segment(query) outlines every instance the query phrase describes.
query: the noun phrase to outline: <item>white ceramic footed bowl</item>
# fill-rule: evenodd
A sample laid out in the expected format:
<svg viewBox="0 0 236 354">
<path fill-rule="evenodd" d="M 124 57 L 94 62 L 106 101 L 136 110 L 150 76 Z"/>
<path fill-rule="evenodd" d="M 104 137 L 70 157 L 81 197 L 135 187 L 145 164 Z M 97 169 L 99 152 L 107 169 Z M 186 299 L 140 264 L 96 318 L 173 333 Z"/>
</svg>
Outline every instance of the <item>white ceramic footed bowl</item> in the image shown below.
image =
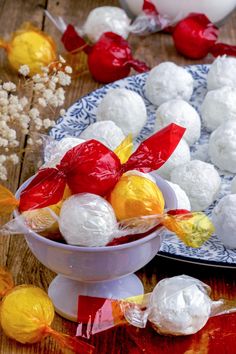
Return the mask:
<svg viewBox="0 0 236 354">
<path fill-rule="evenodd" d="M 139 279 L 131 274 L 146 265 L 157 253 L 161 245 L 160 230 L 157 231 L 141 239 L 125 244 L 115 246 L 103 247 L 82 247 L 63 244 L 53 241 L 41 236 L 33 231 L 25 230 L 25 238 L 28 245 L 35 257 L 44 265 L 51 270 L 59 274 L 50 285 L 49 290 L 49 295 L 53 301 L 57 312 L 64 317 L 72 320 L 76 320 L 77 306 L 77 298 L 79 294 L 99 297 L 122 298 L 137 295 L 143 292 L 143 288 Z M 168 184 L 160 176 L 155 176 L 157 184 L 163 193 L 167 209 L 177 209 L 177 201 L 174 192 Z M 28 179 L 19 189 L 16 194 L 17 198 L 30 181 Z"/>
</svg>

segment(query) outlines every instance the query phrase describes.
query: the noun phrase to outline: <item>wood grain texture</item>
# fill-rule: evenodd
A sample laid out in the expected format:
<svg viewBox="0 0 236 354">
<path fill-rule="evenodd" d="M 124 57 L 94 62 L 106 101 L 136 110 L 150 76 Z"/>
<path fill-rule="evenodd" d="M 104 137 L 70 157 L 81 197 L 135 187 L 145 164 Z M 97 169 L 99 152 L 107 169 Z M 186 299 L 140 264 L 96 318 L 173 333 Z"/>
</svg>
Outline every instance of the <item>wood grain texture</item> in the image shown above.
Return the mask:
<svg viewBox="0 0 236 354">
<path fill-rule="evenodd" d="M 167 338 L 159 336 L 150 328 L 139 330 L 126 326 L 114 329 L 94 337 L 91 341 L 96 347 L 96 354 L 121 354 L 158 353 L 165 354 L 175 352 L 175 354 L 186 354 L 225 353 L 233 354 L 235 350 L 236 324 L 235 316 L 223 317 L 216 322 L 210 321 L 205 330 L 194 336 L 186 338 Z M 50 21 L 44 17 L 42 10 L 39 6 L 46 8 L 53 14 L 62 16 L 69 21 L 76 24 L 83 23 L 90 10 L 95 7 L 105 5 L 118 5 L 118 0 L 89 0 L 85 1 L 79 0 L 41 0 L 37 1 L 11 0 L 0 0 L 0 20 L 1 36 L 7 36 L 25 21 L 31 21 L 51 35 L 59 45 L 60 41 L 60 34 Z M 179 274 L 188 274 L 204 281 L 212 287 L 212 294 L 214 298 L 224 297 L 232 299 L 236 297 L 236 289 L 235 270 L 217 268 L 178 262 L 173 260 L 157 257 L 137 273 L 144 283 L 145 291 L 150 292 L 160 279 Z M 55 275 L 38 262 L 28 248 L 22 236 L 0 237 L 0 265 L 6 265 L 12 271 L 16 284 L 29 283 L 39 286 L 46 290 Z M 195 64 L 196 62 L 187 60 L 176 53 L 171 37 L 165 34 L 155 34 L 145 38 L 130 36 L 129 40 L 135 56 L 153 66 L 165 60 L 170 60 L 182 65 Z M 9 339 L 0 331 L 0 354 L 15 354 L 52 353 L 61 354 L 60 349 L 50 337 L 38 344 L 29 346 L 21 345 Z M 101 86 L 87 74 L 74 81 L 68 93 L 65 107 L 69 107 L 76 99 Z M 31 163 L 27 153 L 21 165 L 11 170 L 7 184 L 13 191 L 34 172 L 34 167 Z M 228 21 L 221 31 L 221 40 L 230 43 L 236 43 L 236 28 L 235 24 L 236 13 Z M 76 326 L 56 315 L 53 326 L 56 330 L 74 334 Z M 6 76 L 10 79 L 16 78 L 15 74 L 8 67 L 4 53 L 0 52 L 0 67 L 1 79 Z M 210 63 L 212 59 L 210 56 L 200 62 L 204 63 Z M 58 49 L 63 52 L 61 44 Z"/>
</svg>

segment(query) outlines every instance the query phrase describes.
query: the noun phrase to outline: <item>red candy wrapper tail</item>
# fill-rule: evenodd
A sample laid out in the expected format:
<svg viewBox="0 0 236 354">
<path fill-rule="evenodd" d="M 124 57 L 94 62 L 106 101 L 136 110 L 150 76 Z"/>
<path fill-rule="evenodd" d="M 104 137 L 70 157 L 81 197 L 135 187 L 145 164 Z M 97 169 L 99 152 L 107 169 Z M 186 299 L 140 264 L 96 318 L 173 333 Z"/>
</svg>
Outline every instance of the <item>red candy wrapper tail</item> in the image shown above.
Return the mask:
<svg viewBox="0 0 236 354">
<path fill-rule="evenodd" d="M 49 168 L 40 170 L 27 187 L 21 192 L 19 208 L 21 212 L 45 207 L 51 205 L 56 204 L 62 199 L 66 184 L 65 175 L 60 171 L 56 169 L 52 168 Z"/>
<path fill-rule="evenodd" d="M 167 161 L 174 151 L 184 134 L 186 129 L 173 123 L 166 127 L 156 133 L 149 138 L 142 142 L 137 149 L 131 156 L 127 162 L 122 167 L 124 172 L 135 169 L 145 173 L 147 173 L 158 169 Z"/>
</svg>

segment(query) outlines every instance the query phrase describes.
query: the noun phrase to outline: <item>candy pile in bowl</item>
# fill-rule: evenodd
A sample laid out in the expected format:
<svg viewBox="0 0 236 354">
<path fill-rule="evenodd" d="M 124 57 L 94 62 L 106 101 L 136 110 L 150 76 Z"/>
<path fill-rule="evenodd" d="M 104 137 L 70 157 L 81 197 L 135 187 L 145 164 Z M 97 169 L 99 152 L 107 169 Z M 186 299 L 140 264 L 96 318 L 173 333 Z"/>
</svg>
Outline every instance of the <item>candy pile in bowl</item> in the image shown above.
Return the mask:
<svg viewBox="0 0 236 354">
<path fill-rule="evenodd" d="M 165 202 L 164 197 L 152 176 L 147 173 L 159 169 L 172 154 L 185 132 L 185 128 L 173 123 L 160 130 L 144 141 L 132 152 L 132 140 L 130 136 L 125 139 L 122 131 L 111 121 L 93 124 L 81 135 L 86 141 L 74 138 L 66 138 L 58 142 L 54 142 L 54 147 L 50 146 L 51 157 L 32 179 L 21 193 L 18 201 L 6 188 L 1 187 L 1 206 L 9 211 L 17 206 L 20 214 L 12 221 L 4 226 L 5 231 L 24 232 L 25 228 L 35 231 L 46 237 L 56 240 L 64 239 L 68 244 L 89 247 L 109 246 L 134 241 L 134 235 L 142 237 L 157 229 L 161 225 L 174 232 L 189 246 L 198 247 L 210 237 L 214 230 L 213 225 L 204 213 L 185 210 L 165 210 Z M 103 134 L 99 136 L 98 124 L 101 124 Z M 105 145 L 114 146 L 115 152 Z M 91 133 L 97 140 L 88 138 Z M 103 140 L 104 144 L 98 140 Z"/>
</svg>

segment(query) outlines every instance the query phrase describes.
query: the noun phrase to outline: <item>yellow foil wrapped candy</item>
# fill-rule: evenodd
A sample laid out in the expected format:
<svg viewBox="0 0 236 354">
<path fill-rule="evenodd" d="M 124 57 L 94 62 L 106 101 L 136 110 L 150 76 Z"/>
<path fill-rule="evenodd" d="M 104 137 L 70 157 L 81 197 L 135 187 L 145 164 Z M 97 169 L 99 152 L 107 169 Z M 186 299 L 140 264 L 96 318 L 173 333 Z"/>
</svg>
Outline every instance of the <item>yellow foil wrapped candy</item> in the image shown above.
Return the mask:
<svg viewBox="0 0 236 354">
<path fill-rule="evenodd" d="M 157 214 L 163 214 L 165 202 L 162 193 L 156 184 L 147 178 L 141 176 L 135 175 L 123 175 L 115 186 L 113 190 L 110 195 L 109 200 L 113 208 L 115 213 L 118 220 L 123 220 L 136 217 Z"/>
<path fill-rule="evenodd" d="M 39 341 L 48 334 L 48 327 L 49 329 L 54 317 L 54 308 L 52 302 L 44 291 L 37 287 L 29 285 L 22 285 L 14 288 L 6 294 L 2 301 L 0 309 L 0 320 L 2 328 L 6 335 L 11 338 L 16 340 L 21 343 L 35 343 Z"/>
<path fill-rule="evenodd" d="M 18 71 L 21 65 L 28 65 L 30 69 L 30 76 L 41 72 L 41 67 L 49 65 L 52 62 L 56 60 L 56 46 L 52 38 L 29 23 L 26 23 L 17 31 L 13 34 L 11 40 L 7 42 L 0 38 L 0 46 L 6 50 L 8 58 L 10 64 L 14 69 Z"/>
</svg>

